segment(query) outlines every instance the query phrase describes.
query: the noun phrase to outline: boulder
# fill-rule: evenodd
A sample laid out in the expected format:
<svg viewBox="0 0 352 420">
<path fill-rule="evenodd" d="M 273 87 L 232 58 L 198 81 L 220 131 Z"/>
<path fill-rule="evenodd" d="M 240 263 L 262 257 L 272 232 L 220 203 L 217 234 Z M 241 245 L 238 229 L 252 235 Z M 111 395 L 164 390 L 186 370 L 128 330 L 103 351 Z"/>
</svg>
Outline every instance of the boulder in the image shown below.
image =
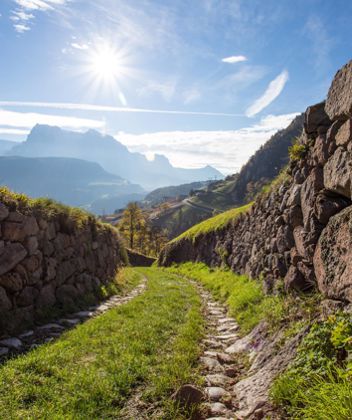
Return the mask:
<svg viewBox="0 0 352 420">
<path fill-rule="evenodd" d="M 351 60 L 337 72 L 330 87 L 327 98 L 325 106 L 325 110 L 330 119 L 334 121 L 340 119 L 346 119 L 352 116 L 352 94 L 351 96 L 352 88 L 352 60 Z"/>
<path fill-rule="evenodd" d="M 352 119 L 348 119 L 339 129 L 335 137 L 336 145 L 339 146 L 346 147 L 348 143 L 352 140 Z"/>
<path fill-rule="evenodd" d="M 311 172 L 306 181 L 302 184 L 301 193 L 301 205 L 303 217 L 304 226 L 306 226 L 314 210 L 314 206 L 317 194 L 324 188 L 323 175 L 323 169 L 319 167 L 315 167 Z"/>
<path fill-rule="evenodd" d="M 351 204 L 351 201 L 348 199 L 339 195 L 332 193 L 327 190 L 322 190 L 318 195 L 315 204 L 314 213 L 317 218 L 319 222 L 325 225 L 327 224 L 330 218 L 339 212 L 343 209 Z"/>
<path fill-rule="evenodd" d="M 314 256 L 314 267 L 319 289 L 325 297 L 331 299 L 342 300 L 352 302 L 352 232 L 351 228 L 352 224 L 352 206 L 350 206 L 331 218 L 321 235 Z"/>
<path fill-rule="evenodd" d="M 304 129 L 307 134 L 317 133 L 319 127 L 327 128 L 330 126 L 331 122 L 328 116 L 325 111 L 325 102 L 322 102 L 315 105 L 308 107 L 305 113 Z"/>
<path fill-rule="evenodd" d="M 351 197 L 351 187 L 352 165 L 352 156 L 349 151 L 345 151 L 342 147 L 338 147 L 335 152 L 330 158 L 324 167 L 324 184 L 325 188 L 331 191 L 344 196 L 350 199 Z"/>
<path fill-rule="evenodd" d="M 187 384 L 182 386 L 173 394 L 172 398 L 180 407 L 185 408 L 191 408 L 192 405 L 199 404 L 205 400 L 205 396 L 202 391 L 193 385 Z"/>
<path fill-rule="evenodd" d="M 288 291 L 293 291 L 291 290 L 300 291 L 304 291 L 312 287 L 304 276 L 298 268 L 294 266 L 291 266 L 288 271 L 284 279 L 285 290 Z"/>
<path fill-rule="evenodd" d="M 61 285 L 56 291 L 56 296 L 58 301 L 63 305 L 70 305 L 74 304 L 74 301 L 78 294 L 78 292 L 76 288 L 72 285 Z"/>
<path fill-rule="evenodd" d="M 27 253 L 26 249 L 19 243 L 8 243 L 0 252 L 0 276 L 8 272 L 12 269 L 26 257 Z"/>
</svg>

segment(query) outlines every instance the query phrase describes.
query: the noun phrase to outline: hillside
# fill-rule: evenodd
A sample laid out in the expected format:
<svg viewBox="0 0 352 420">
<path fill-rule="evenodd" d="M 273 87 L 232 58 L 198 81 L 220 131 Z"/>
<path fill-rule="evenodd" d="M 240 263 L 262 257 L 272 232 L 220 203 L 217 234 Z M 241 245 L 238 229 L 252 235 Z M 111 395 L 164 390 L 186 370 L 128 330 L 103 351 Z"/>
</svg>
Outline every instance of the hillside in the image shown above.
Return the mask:
<svg viewBox="0 0 352 420">
<path fill-rule="evenodd" d="M 1 185 L 5 185 L 17 192 L 24 193 L 34 197 L 49 197 L 70 205 L 90 207 L 93 202 L 104 197 L 114 197 L 119 196 L 120 204 L 127 204 L 129 197 L 132 192 L 138 195 L 139 198 L 144 198 L 143 189 L 138 185 L 131 184 L 118 176 L 107 173 L 98 163 L 88 162 L 83 160 L 70 158 L 29 158 L 11 156 L 7 157 L 0 157 L 0 181 Z M 101 210 L 97 207 L 91 210 Z"/>
<path fill-rule="evenodd" d="M 220 172 L 209 166 L 198 169 L 185 169 L 173 167 L 164 155 L 156 155 L 153 161 L 148 161 L 143 154 L 129 152 L 127 148 L 111 136 L 101 134 L 94 130 L 90 130 L 85 133 L 80 133 L 63 130 L 57 127 L 41 125 L 36 125 L 28 136 L 26 141 L 19 144 L 12 148 L 7 154 L 26 157 L 65 157 L 81 159 L 98 163 L 108 172 L 119 176 L 133 183 L 141 185 L 145 188 L 151 190 L 163 186 L 182 184 L 186 182 L 201 181 L 222 177 Z"/>
<path fill-rule="evenodd" d="M 222 180 L 209 183 L 207 187 L 196 191 L 179 205 L 172 208 L 166 213 L 163 212 L 159 215 L 155 217 L 154 222 L 156 226 L 168 229 L 170 239 L 180 234 L 195 224 L 210 217 L 215 214 L 228 210 L 235 206 L 239 206 L 250 202 L 261 189 L 267 184 L 271 182 L 288 163 L 288 149 L 293 143 L 295 138 L 301 134 L 303 127 L 303 114 L 296 117 L 287 128 L 281 130 L 274 135 L 251 157 L 238 174 L 231 175 Z"/>
<path fill-rule="evenodd" d="M 171 186 L 159 188 L 152 191 L 145 196 L 144 201 L 147 205 L 152 206 L 157 205 L 170 200 L 176 199 L 179 197 L 186 198 L 191 191 L 200 189 L 205 187 L 209 183 L 205 182 L 192 182 L 194 183 L 183 184 L 176 186 Z"/>
</svg>

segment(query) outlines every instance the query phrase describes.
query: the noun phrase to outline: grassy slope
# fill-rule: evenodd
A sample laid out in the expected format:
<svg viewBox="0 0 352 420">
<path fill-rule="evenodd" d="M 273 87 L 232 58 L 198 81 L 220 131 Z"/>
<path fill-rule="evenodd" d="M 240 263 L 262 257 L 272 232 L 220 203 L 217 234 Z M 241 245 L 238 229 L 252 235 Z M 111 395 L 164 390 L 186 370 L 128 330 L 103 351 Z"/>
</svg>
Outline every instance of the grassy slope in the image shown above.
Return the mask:
<svg viewBox="0 0 352 420">
<path fill-rule="evenodd" d="M 251 207 L 252 203 L 247 204 L 247 205 L 237 208 L 232 209 L 213 217 L 206 220 L 192 227 L 188 230 L 173 240 L 172 242 L 175 242 L 181 239 L 185 238 L 194 240 L 197 236 L 201 234 L 205 234 L 211 231 L 215 231 L 223 228 L 230 223 L 238 216 L 249 209 Z"/>
<path fill-rule="evenodd" d="M 193 286 L 187 281 L 155 269 L 140 269 L 139 272 L 147 275 L 149 281 L 147 291 L 127 304 L 120 306 L 66 333 L 55 343 L 42 346 L 23 356 L 9 362 L 0 368 L 0 410 L 2 418 L 20 419 L 24 418 L 79 419 L 118 418 L 120 411 L 124 404 L 136 387 L 140 386 L 144 388 L 143 400 L 159 401 L 165 414 L 163 418 L 175 418 L 168 399 L 171 393 L 181 384 L 192 380 L 195 373 L 193 367 L 198 357 L 198 342 L 203 333 L 203 322 L 200 311 L 201 303 Z"/>
</svg>

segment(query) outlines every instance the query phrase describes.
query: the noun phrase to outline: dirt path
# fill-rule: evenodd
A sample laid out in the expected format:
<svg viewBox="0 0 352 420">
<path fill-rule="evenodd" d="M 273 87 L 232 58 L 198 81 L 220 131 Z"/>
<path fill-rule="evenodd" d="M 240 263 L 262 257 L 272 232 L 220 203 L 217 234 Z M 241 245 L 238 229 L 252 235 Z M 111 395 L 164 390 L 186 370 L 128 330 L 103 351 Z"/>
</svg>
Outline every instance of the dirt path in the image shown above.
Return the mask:
<svg viewBox="0 0 352 420">
<path fill-rule="evenodd" d="M 109 298 L 105 302 L 89 307 L 88 311 L 81 311 L 70 314 L 64 317 L 41 326 L 37 326 L 16 336 L 5 338 L 0 340 L 0 364 L 9 358 L 26 352 L 42 344 L 54 341 L 66 331 L 94 317 L 98 316 L 111 309 L 126 303 L 141 294 L 146 289 L 147 278 L 143 277 L 142 282 L 129 293 L 125 295 L 115 295 Z"/>
</svg>

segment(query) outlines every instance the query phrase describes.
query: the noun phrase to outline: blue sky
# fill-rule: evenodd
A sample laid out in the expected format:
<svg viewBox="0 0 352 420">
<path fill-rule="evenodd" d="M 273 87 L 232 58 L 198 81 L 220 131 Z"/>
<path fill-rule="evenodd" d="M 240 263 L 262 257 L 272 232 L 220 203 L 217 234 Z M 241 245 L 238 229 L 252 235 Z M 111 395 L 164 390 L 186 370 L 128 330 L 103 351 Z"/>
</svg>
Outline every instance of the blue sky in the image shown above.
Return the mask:
<svg viewBox="0 0 352 420">
<path fill-rule="evenodd" d="M 0 78 L 0 138 L 21 140 L 36 122 L 49 123 L 76 130 L 94 128 L 113 135 L 133 150 L 148 154 L 163 153 L 177 166 L 196 167 L 211 163 L 226 174 L 236 171 L 260 145 L 278 129 L 286 126 L 296 113 L 304 111 L 307 106 L 324 99 L 335 71 L 351 58 L 352 17 L 352 2 L 345 0 L 162 0 L 0 0 L 0 41 L 1 55 Z"/>
</svg>

